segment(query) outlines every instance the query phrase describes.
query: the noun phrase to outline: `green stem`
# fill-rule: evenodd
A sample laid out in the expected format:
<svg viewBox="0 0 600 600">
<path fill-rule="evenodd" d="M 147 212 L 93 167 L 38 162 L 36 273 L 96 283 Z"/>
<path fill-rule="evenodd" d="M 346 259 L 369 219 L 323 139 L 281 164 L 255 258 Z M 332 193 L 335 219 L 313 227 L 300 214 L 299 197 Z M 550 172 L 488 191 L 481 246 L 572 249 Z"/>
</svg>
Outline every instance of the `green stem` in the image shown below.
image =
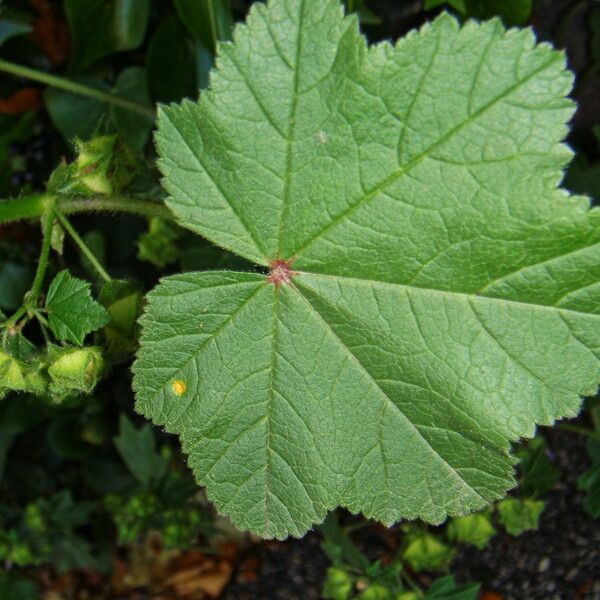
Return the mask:
<svg viewBox="0 0 600 600">
<path fill-rule="evenodd" d="M 48 333 L 49 324 L 45 318 L 38 312 L 40 311 L 35 311 L 34 314 L 35 318 L 37 319 L 40 326 L 40 329 L 44 338 L 44 342 L 45 341 L 47 345 L 50 341 Z"/>
<path fill-rule="evenodd" d="M 18 321 L 32 309 L 36 307 L 42 288 L 48 264 L 51 247 L 51 235 L 54 222 L 54 214 L 56 199 L 52 196 L 47 196 L 45 199 L 46 212 L 42 215 L 42 246 L 33 282 L 30 290 L 26 296 L 23 305 L 2 325 L 5 329 L 5 334 L 11 334 L 11 330 L 17 325 Z"/>
<path fill-rule="evenodd" d="M 145 217 L 159 217 L 166 220 L 174 221 L 174 216 L 164 204 L 125 196 L 113 196 L 103 197 L 99 196 L 94 198 L 71 197 L 59 197 L 56 203 L 56 209 L 64 215 L 91 212 L 122 212 Z M 46 213 L 48 201 L 50 197 L 48 194 L 38 194 L 0 202 L 0 224 L 40 217 Z"/>
<path fill-rule="evenodd" d="M 82 84 L 57 76 L 24 66 L 3 60 L 0 60 L 0 70 L 11 74 L 29 79 L 60 89 L 114 105 L 153 119 L 155 115 L 153 109 L 147 106 L 131 100 Z"/>
<path fill-rule="evenodd" d="M 107 282 L 113 280 L 107 272 L 97 258 L 85 243 L 71 224 L 67 217 L 58 210 L 55 211 L 56 216 L 61 224 L 77 245 L 83 254 L 96 270 L 101 277 Z"/>
<path fill-rule="evenodd" d="M 42 218 L 42 247 L 33 283 L 30 291 L 26 300 L 26 305 L 30 308 L 36 307 L 43 284 L 48 264 L 51 247 L 51 236 L 54 223 L 54 215 L 55 199 L 50 197 L 47 214 Z"/>
</svg>

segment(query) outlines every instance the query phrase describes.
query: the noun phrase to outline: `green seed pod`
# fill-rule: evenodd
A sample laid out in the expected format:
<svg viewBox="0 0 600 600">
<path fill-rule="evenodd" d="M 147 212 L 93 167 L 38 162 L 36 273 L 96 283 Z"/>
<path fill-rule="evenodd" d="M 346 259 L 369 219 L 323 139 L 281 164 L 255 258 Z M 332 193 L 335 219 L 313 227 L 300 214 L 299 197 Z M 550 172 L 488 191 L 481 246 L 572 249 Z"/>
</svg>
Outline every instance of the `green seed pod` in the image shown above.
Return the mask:
<svg viewBox="0 0 600 600">
<path fill-rule="evenodd" d="M 103 371 L 104 363 L 100 348 L 96 347 L 76 348 L 62 348 L 51 345 L 48 350 L 48 356 L 50 363 L 48 370 L 51 381 L 51 391 L 57 395 L 67 395 L 74 392 L 90 393 L 96 385 Z"/>
</svg>

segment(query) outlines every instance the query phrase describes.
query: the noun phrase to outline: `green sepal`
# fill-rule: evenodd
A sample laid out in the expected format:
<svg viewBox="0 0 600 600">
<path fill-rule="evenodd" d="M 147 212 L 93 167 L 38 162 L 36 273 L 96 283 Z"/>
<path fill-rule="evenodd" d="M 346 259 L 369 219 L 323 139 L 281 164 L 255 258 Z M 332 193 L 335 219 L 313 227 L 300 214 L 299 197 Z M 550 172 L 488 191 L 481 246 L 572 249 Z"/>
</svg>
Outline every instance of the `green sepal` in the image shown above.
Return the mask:
<svg viewBox="0 0 600 600">
<path fill-rule="evenodd" d="M 57 167 L 50 177 L 47 187 L 48 191 L 57 193 L 79 195 L 110 195 L 116 193 L 131 181 L 136 172 L 134 155 L 128 147 L 120 142 L 117 135 L 108 135 L 93 138 L 89 141 L 75 140 L 76 158 L 71 164 L 62 164 Z"/>
<path fill-rule="evenodd" d="M 104 362 L 100 347 L 86 347 L 82 348 L 70 347 L 61 347 L 48 344 L 48 373 L 50 377 L 50 390 L 55 396 L 64 397 L 78 392 L 85 393 L 91 393 L 102 375 L 104 368 Z"/>
<path fill-rule="evenodd" d="M 41 372 L 39 363 L 28 364 L 1 350 L 0 351 L 0 398 L 10 391 L 27 392 L 42 395 L 46 390 L 47 383 L 45 378 Z"/>
</svg>

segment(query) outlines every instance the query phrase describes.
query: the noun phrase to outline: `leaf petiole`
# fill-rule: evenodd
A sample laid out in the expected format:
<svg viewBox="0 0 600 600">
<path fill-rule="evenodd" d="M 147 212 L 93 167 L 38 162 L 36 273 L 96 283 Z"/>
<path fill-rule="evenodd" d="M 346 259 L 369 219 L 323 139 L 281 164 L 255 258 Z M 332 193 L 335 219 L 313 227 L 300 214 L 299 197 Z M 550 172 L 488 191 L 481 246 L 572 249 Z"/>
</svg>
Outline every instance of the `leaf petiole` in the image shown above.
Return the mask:
<svg viewBox="0 0 600 600">
<path fill-rule="evenodd" d="M 55 214 L 58 220 L 76 244 L 87 259 L 96 270 L 102 279 L 106 282 L 112 281 L 111 277 L 94 254 L 79 235 L 65 215 L 60 212 L 60 210 L 55 210 Z"/>
<path fill-rule="evenodd" d="M 17 325 L 20 319 L 36 307 L 40 295 L 48 265 L 49 257 L 51 246 L 51 234 L 54 223 L 56 198 L 53 196 L 44 196 L 44 202 L 47 212 L 42 215 L 42 246 L 33 282 L 30 291 L 26 294 L 23 305 L 2 325 L 5 330 L 4 336 L 13 334 L 15 329 L 23 327 Z M 27 318 L 31 318 L 31 313 Z"/>
<path fill-rule="evenodd" d="M 108 196 L 106 197 L 59 197 L 56 201 L 56 208 L 64 215 L 88 212 L 122 212 L 145 217 L 159 217 L 163 219 L 173 221 L 175 217 L 168 208 L 162 203 L 123 196 Z M 0 224 L 41 217 L 47 210 L 48 194 L 38 194 L 0 201 Z"/>
</svg>

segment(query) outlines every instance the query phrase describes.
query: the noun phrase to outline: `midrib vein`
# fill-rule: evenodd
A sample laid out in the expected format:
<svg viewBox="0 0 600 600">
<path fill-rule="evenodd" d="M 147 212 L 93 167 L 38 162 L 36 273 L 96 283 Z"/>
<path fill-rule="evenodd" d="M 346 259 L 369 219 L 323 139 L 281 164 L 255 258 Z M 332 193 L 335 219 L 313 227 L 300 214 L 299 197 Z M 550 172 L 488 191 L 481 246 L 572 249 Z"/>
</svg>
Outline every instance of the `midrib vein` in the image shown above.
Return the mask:
<svg viewBox="0 0 600 600">
<path fill-rule="evenodd" d="M 286 139 L 286 172 L 283 193 L 282 209 L 279 218 L 277 241 L 277 258 L 280 256 L 283 233 L 289 199 L 292 180 L 293 148 L 294 131 L 295 129 L 299 94 L 300 66 L 300 60 L 302 52 L 302 36 L 304 17 L 304 4 L 305 0 L 301 0 L 299 4 L 298 32 L 296 42 L 295 62 L 293 72 L 292 97 L 292 104 L 290 112 L 290 117 Z"/>
<path fill-rule="evenodd" d="M 529 81 L 538 74 L 553 64 L 559 57 L 553 55 L 550 59 L 535 69 L 524 78 L 518 81 L 479 109 L 449 131 L 437 141 L 432 144 L 405 165 L 394 172 L 366 192 L 351 206 L 331 221 L 327 225 L 314 235 L 299 248 L 290 251 L 285 258 L 296 259 L 309 247 L 320 238 L 357 210 L 372 200 L 425 159 L 429 157 L 431 153 L 444 144 L 462 129 L 472 123 L 484 113 L 506 98 L 521 86 Z"/>
</svg>

